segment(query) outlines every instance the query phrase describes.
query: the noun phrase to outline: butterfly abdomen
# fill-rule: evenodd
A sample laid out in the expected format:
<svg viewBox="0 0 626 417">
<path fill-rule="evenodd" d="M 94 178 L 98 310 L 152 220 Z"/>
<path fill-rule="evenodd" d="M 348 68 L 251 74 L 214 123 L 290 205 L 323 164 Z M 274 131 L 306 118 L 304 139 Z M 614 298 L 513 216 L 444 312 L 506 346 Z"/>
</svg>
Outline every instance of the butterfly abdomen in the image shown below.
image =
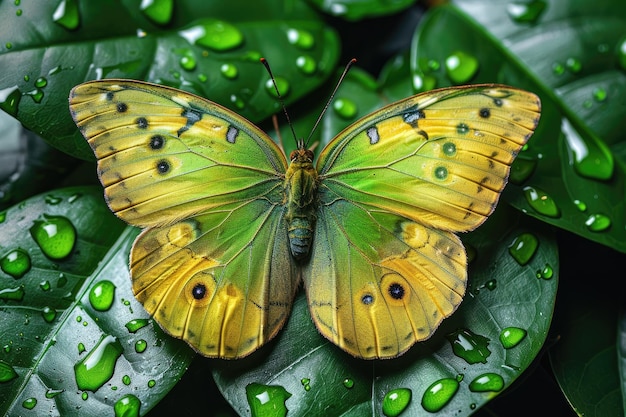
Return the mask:
<svg viewBox="0 0 626 417">
<path fill-rule="evenodd" d="M 309 253 L 313 237 L 317 196 L 318 176 L 312 162 L 313 154 L 310 150 L 298 149 L 291 154 L 291 163 L 285 175 L 285 195 L 287 211 L 286 218 L 288 226 L 288 235 L 292 256 L 296 259 L 305 259 Z"/>
</svg>

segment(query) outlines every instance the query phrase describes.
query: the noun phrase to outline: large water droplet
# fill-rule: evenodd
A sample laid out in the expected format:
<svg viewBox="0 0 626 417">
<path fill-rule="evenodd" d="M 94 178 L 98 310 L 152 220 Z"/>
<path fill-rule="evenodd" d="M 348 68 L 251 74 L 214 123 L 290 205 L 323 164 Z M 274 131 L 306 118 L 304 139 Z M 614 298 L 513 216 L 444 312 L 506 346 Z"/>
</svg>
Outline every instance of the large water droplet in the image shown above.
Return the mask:
<svg viewBox="0 0 626 417">
<path fill-rule="evenodd" d="M 71 30 L 77 29 L 80 23 L 80 18 L 77 1 L 75 0 L 61 0 L 58 5 L 54 12 L 52 17 L 54 22 L 60 25 L 66 29 Z"/>
<path fill-rule="evenodd" d="M 165 25 L 169 23 L 172 17 L 173 5 L 173 0 L 142 0 L 140 7 L 140 9 L 144 14 L 148 18 L 155 23 L 159 25 Z"/>
<path fill-rule="evenodd" d="M 533 234 L 529 233 L 522 233 L 516 237 L 508 248 L 510 255 L 522 266 L 528 263 L 536 251 L 538 244 L 538 240 Z"/>
<path fill-rule="evenodd" d="M 57 314 L 56 310 L 50 307 L 47 306 L 42 309 L 42 316 L 47 323 L 49 323 L 53 322 L 57 315 Z"/>
<path fill-rule="evenodd" d="M 582 137 L 573 127 L 568 120 L 562 119 L 561 129 L 565 136 L 570 162 L 574 167 L 575 171 L 582 176 L 587 177 L 592 179 L 607 180 L 613 176 L 614 166 L 614 161 L 612 153 L 600 139 L 596 138 L 589 140 Z"/>
<path fill-rule="evenodd" d="M 450 402 L 458 390 L 459 386 L 457 379 L 451 378 L 446 378 L 436 381 L 427 388 L 423 395 L 421 404 L 424 409 L 432 413 L 438 412 Z"/>
<path fill-rule="evenodd" d="M 499 339 L 502 345 L 505 349 L 509 349 L 516 346 L 525 338 L 527 334 L 526 330 L 516 327 L 507 327 L 500 332 Z"/>
<path fill-rule="evenodd" d="M 543 12 L 546 6 L 546 0 L 532 0 L 523 2 L 517 1 L 509 3 L 507 7 L 507 11 L 510 18 L 516 22 L 521 23 L 535 23 Z"/>
<path fill-rule="evenodd" d="M 218 51 L 223 51 L 237 48 L 243 44 L 244 37 L 242 32 L 235 26 L 225 21 L 214 19 L 204 19 L 201 23 L 179 32 L 179 35 L 184 38 L 190 43 L 209 48 Z"/>
<path fill-rule="evenodd" d="M 99 282 L 90 289 L 89 296 L 89 300 L 91 305 L 95 310 L 100 311 L 106 311 L 110 309 L 112 305 L 114 299 L 116 287 L 112 282 L 107 280 L 104 280 Z"/>
<path fill-rule="evenodd" d="M 141 401 L 137 397 L 132 394 L 127 394 L 122 397 L 115 403 L 114 408 L 115 417 L 139 417 L 140 411 Z"/>
<path fill-rule="evenodd" d="M 446 58 L 445 62 L 446 74 L 451 81 L 456 84 L 460 84 L 469 82 L 478 70 L 479 64 L 478 60 L 473 56 L 461 51 L 457 51 Z"/>
<path fill-rule="evenodd" d="M 495 373 L 485 373 L 478 376 L 470 382 L 469 387 L 470 391 L 477 392 L 497 392 L 501 391 L 504 387 L 504 382 L 503 378 L 499 375 Z"/>
<path fill-rule="evenodd" d="M 546 216 L 556 218 L 560 217 L 560 211 L 553 198 L 544 191 L 538 188 L 530 186 L 523 187 L 524 194 L 529 205 L 537 212 Z"/>
<path fill-rule="evenodd" d="M 309 50 L 315 46 L 315 38 L 309 31 L 292 28 L 287 30 L 287 38 L 289 43 L 301 49 L 305 50 Z"/>
<path fill-rule="evenodd" d="M 37 404 L 37 399 L 33 397 L 27 399 L 22 402 L 22 406 L 27 409 L 30 410 L 34 409 Z"/>
<path fill-rule="evenodd" d="M 0 260 L 0 268 L 2 271 L 16 279 L 23 277 L 31 268 L 31 262 L 30 257 L 25 250 L 19 248 L 12 250 L 3 256 Z"/>
<path fill-rule="evenodd" d="M 10 301 L 8 300 L 17 301 L 22 301 L 25 295 L 25 291 L 23 286 L 12 288 L 8 288 L 0 289 L 0 300 Z"/>
<path fill-rule="evenodd" d="M 21 92 L 17 86 L 12 86 L 0 90 L 0 108 L 7 113 L 12 116 L 17 116 L 19 103 L 22 96 Z"/>
<path fill-rule="evenodd" d="M 12 366 L 5 362 L 1 360 L 0 361 L 0 383 L 10 381 L 18 377 L 17 373 Z"/>
<path fill-rule="evenodd" d="M 382 405 L 382 411 L 385 416 L 390 417 L 394 417 L 398 416 L 407 408 L 410 403 L 412 396 L 412 391 L 407 388 L 399 388 L 388 391 L 383 400 Z"/>
<path fill-rule="evenodd" d="M 74 247 L 76 240 L 76 231 L 72 223 L 66 217 L 47 215 L 43 214 L 43 220 L 36 220 L 30 230 L 31 235 L 44 254 L 51 259 L 55 260 L 59 260 L 68 256 Z"/>
<path fill-rule="evenodd" d="M 586 219 L 585 224 L 589 230 L 595 232 L 599 232 L 607 230 L 611 225 L 611 219 L 607 216 L 603 214 L 596 213 L 592 214 Z"/>
<path fill-rule="evenodd" d="M 353 119 L 357 115 L 358 109 L 357 104 L 353 101 L 349 99 L 345 98 L 338 98 L 333 101 L 332 105 L 333 109 L 337 115 L 344 119 L 349 120 Z"/>
<path fill-rule="evenodd" d="M 268 93 L 272 96 L 276 98 L 278 97 L 276 90 L 277 87 L 280 94 L 283 97 L 287 96 L 290 90 L 290 83 L 284 78 L 280 76 L 275 77 L 276 88 L 271 79 L 268 79 L 265 84 L 265 88 Z"/>
<path fill-rule="evenodd" d="M 225 63 L 220 66 L 220 72 L 225 78 L 230 79 L 236 79 L 238 76 L 239 72 L 237 67 L 233 64 L 227 63 Z"/>
<path fill-rule="evenodd" d="M 138 353 L 142 353 L 146 350 L 147 346 L 147 342 L 145 340 L 141 339 L 140 339 L 135 342 L 135 351 Z"/>
<path fill-rule="evenodd" d="M 121 343 L 114 337 L 110 335 L 103 335 L 91 351 L 80 361 L 74 365 L 75 378 L 79 389 L 84 390 L 88 390 L 94 392 L 98 389 L 112 377 L 117 359 L 121 356 L 123 349 Z"/>
<path fill-rule="evenodd" d="M 252 417 L 284 417 L 288 411 L 285 405 L 285 401 L 292 395 L 281 386 L 271 385 L 264 385 L 256 383 L 252 383 L 246 386 L 246 394 L 248 403 L 250 406 Z"/>
<path fill-rule="evenodd" d="M 445 336 L 451 344 L 454 353 L 465 360 L 470 364 L 480 363 L 486 363 L 491 353 L 489 349 L 488 350 L 489 339 L 481 335 L 476 334 L 467 329 L 460 329 Z"/>
<path fill-rule="evenodd" d="M 140 329 L 146 326 L 150 323 L 150 319 L 133 319 L 126 323 L 125 326 L 128 330 L 131 333 L 135 333 Z"/>
<path fill-rule="evenodd" d="M 192 71 L 196 68 L 197 64 L 197 62 L 195 56 L 193 52 L 189 50 L 185 50 L 182 54 L 181 59 L 180 57 L 179 63 L 181 67 L 182 68 L 187 71 Z"/>
<path fill-rule="evenodd" d="M 307 55 L 303 55 L 296 58 L 296 66 L 303 74 L 307 75 L 311 75 L 315 73 L 317 69 L 317 64 L 315 60 L 311 56 Z"/>
</svg>

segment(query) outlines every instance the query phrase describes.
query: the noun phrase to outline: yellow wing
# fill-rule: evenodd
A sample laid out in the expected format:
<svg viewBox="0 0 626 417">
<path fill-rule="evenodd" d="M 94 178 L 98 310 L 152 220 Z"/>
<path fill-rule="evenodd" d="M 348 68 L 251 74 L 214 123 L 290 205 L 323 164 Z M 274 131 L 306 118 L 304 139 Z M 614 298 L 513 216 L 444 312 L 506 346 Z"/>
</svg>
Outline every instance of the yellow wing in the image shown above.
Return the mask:
<svg viewBox="0 0 626 417">
<path fill-rule="evenodd" d="M 338 135 L 323 151 L 317 164 L 320 179 L 318 216 L 311 261 L 303 272 L 312 317 L 323 335 L 354 356 L 368 359 L 393 357 L 401 354 L 417 342 L 429 338 L 442 321 L 456 310 L 466 292 L 467 264 L 465 250 L 455 232 L 473 230 L 491 214 L 506 183 L 512 161 L 531 135 L 539 120 L 540 100 L 533 94 L 506 86 L 480 85 L 436 90 L 396 102 L 358 121 Z"/>
<path fill-rule="evenodd" d="M 225 358 L 243 357 L 261 346 L 278 332 L 288 316 L 299 279 L 294 262 L 290 257 L 284 215 L 284 175 L 287 164 L 284 155 L 268 136 L 242 117 L 214 103 L 182 91 L 147 83 L 125 80 L 101 80 L 78 85 L 70 93 L 70 111 L 76 123 L 94 151 L 107 202 L 116 215 L 131 224 L 146 228 L 136 240 L 131 252 L 130 265 L 133 290 L 137 298 L 167 333 L 186 340 L 192 347 L 205 356 Z"/>
</svg>

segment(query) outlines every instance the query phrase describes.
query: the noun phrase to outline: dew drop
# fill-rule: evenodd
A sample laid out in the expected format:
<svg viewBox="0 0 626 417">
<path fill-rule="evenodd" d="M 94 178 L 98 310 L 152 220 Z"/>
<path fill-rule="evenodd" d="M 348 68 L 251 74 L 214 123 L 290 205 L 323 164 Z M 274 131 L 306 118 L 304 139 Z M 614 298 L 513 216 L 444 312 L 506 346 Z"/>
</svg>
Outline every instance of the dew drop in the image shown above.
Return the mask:
<svg viewBox="0 0 626 417">
<path fill-rule="evenodd" d="M 481 335 L 476 334 L 467 329 L 460 329 L 445 336 L 450 343 L 455 354 L 470 364 L 481 363 L 487 363 L 487 359 L 491 354 L 490 350 L 488 349 L 489 339 Z"/>
<path fill-rule="evenodd" d="M 556 63 L 553 63 L 552 68 L 553 74 L 557 75 L 558 76 L 563 75 L 565 72 L 565 67 L 562 63 L 558 62 L 554 62 Z"/>
<path fill-rule="evenodd" d="M 22 402 L 22 406 L 27 409 L 30 410 L 34 409 L 37 403 L 37 399 L 33 397 L 27 399 Z"/>
<path fill-rule="evenodd" d="M 0 383 L 4 382 L 8 382 L 18 377 L 17 373 L 12 366 L 5 362 L 1 360 L 0 361 Z"/>
<path fill-rule="evenodd" d="M 34 89 L 23 94 L 30 97 L 35 103 L 39 103 L 43 100 L 44 94 L 43 90 L 42 90 L 38 88 Z"/>
<path fill-rule="evenodd" d="M 131 380 L 130 376 L 126 375 L 125 374 L 122 378 L 122 383 L 127 386 L 131 384 Z"/>
<path fill-rule="evenodd" d="M 342 382 L 345 388 L 350 389 L 354 387 L 354 380 L 350 378 L 345 378 Z"/>
<path fill-rule="evenodd" d="M 91 351 L 80 361 L 74 365 L 74 370 L 76 382 L 79 389 L 84 390 L 88 390 L 94 392 L 98 389 L 112 377 L 117 359 L 121 356 L 123 349 L 121 343 L 114 337 L 110 335 L 103 335 Z"/>
<path fill-rule="evenodd" d="M 0 289 L 0 300 L 10 301 L 8 300 L 17 301 L 22 301 L 25 294 L 24 286 L 20 286 L 15 288 L 8 288 Z"/>
<path fill-rule="evenodd" d="M 128 330 L 131 333 L 135 333 L 142 328 L 146 326 L 150 323 L 150 319 L 133 319 L 126 323 L 125 326 Z"/>
<path fill-rule="evenodd" d="M 575 171 L 582 176 L 593 179 L 604 180 L 608 180 L 613 176 L 614 166 L 614 161 L 612 153 L 599 138 L 592 138 L 586 139 L 582 137 L 566 119 L 562 119 L 561 129 L 565 137 L 570 162 L 574 167 Z"/>
<path fill-rule="evenodd" d="M 70 254 L 76 242 L 76 231 L 72 223 L 66 217 L 47 215 L 43 214 L 43 220 L 36 220 L 30 230 L 30 234 L 45 255 L 51 259 L 58 260 L 65 258 Z"/>
<path fill-rule="evenodd" d="M 57 315 L 57 314 L 56 310 L 50 307 L 47 306 L 42 309 L 42 316 L 47 323 L 50 323 L 54 321 Z"/>
<path fill-rule="evenodd" d="M 554 273 L 552 266 L 546 263 L 542 269 L 537 270 L 536 275 L 537 279 L 543 279 L 548 280 L 552 278 Z"/>
<path fill-rule="evenodd" d="M 141 339 L 135 342 L 135 351 L 138 353 L 142 353 L 146 350 L 147 346 L 147 342 L 145 340 Z"/>
<path fill-rule="evenodd" d="M 565 63 L 566 68 L 575 74 L 580 72 L 582 68 L 582 64 L 579 59 L 573 58 L 568 58 Z"/>
<path fill-rule="evenodd" d="M 423 394 L 421 405 L 427 411 L 434 413 L 439 411 L 449 403 L 459 389 L 459 382 L 454 378 L 444 378 L 432 383 Z"/>
<path fill-rule="evenodd" d="M 411 79 L 413 89 L 416 93 L 419 92 L 429 91 L 437 87 L 437 79 L 430 75 L 415 73 Z"/>
<path fill-rule="evenodd" d="M 490 291 L 492 291 L 496 289 L 497 287 L 497 280 L 495 279 L 490 279 L 492 280 L 488 280 L 485 284 L 485 288 L 486 288 Z"/>
<path fill-rule="evenodd" d="M 225 63 L 220 66 L 220 72 L 225 78 L 230 79 L 235 79 L 238 77 L 239 73 L 237 66 L 233 64 L 227 63 Z"/>
<path fill-rule="evenodd" d="M 184 70 L 188 71 L 192 71 L 196 68 L 197 64 L 195 57 L 192 52 L 188 52 L 183 55 L 179 60 L 179 64 Z"/>
<path fill-rule="evenodd" d="M 38 77 L 34 84 L 36 88 L 42 88 L 46 87 L 48 82 L 46 78 L 42 77 Z"/>
<path fill-rule="evenodd" d="M 453 83 L 458 84 L 466 83 L 471 80 L 478 70 L 479 64 L 478 60 L 473 56 L 461 51 L 457 51 L 446 58 L 445 63 L 446 73 L 448 77 Z"/>
<path fill-rule="evenodd" d="M 140 410 L 141 402 L 135 395 L 131 394 L 126 394 L 117 401 L 114 406 L 114 411 L 115 417 L 140 417 Z"/>
<path fill-rule="evenodd" d="M 506 327 L 500 332 L 499 339 L 502 345 L 506 349 L 510 349 L 518 345 L 527 335 L 527 331 L 523 329 L 516 327 Z"/>
<path fill-rule="evenodd" d="M 245 103 L 243 99 L 238 96 L 234 94 L 232 94 L 229 99 L 234 108 L 239 110 L 243 110 L 245 107 Z"/>
<path fill-rule="evenodd" d="M 412 396 L 412 391 L 407 388 L 398 388 L 388 391 L 383 399 L 382 406 L 382 411 L 385 416 L 390 417 L 394 417 L 398 416 L 407 408 L 410 403 Z"/>
<path fill-rule="evenodd" d="M 61 0 L 53 13 L 53 21 L 68 30 L 73 30 L 79 27 L 80 21 L 80 17 L 78 7 L 77 0 Z"/>
<path fill-rule="evenodd" d="M 594 100 L 598 102 L 602 102 L 606 100 L 607 98 L 607 92 L 605 89 L 601 88 L 595 88 L 592 93 Z"/>
<path fill-rule="evenodd" d="M 315 73 L 317 69 L 317 64 L 315 60 L 311 56 L 307 55 L 303 55 L 296 58 L 296 66 L 303 74 L 307 75 L 311 75 Z"/>
<path fill-rule="evenodd" d="M 289 43 L 299 48 L 304 50 L 308 50 L 312 49 L 315 45 L 315 39 L 313 35 L 308 31 L 291 28 L 287 30 L 287 38 Z"/>
<path fill-rule="evenodd" d="M 22 9 L 17 9 L 15 13 L 16 13 L 16 16 L 21 16 L 23 12 Z"/>
<path fill-rule="evenodd" d="M 45 393 L 45 397 L 49 399 L 55 398 L 58 395 L 64 392 L 64 390 L 62 389 L 47 389 Z"/>
<path fill-rule="evenodd" d="M 276 75 L 275 80 L 276 85 L 282 97 L 286 97 L 290 90 L 290 83 L 284 78 Z M 268 79 L 265 84 L 265 89 L 271 96 L 276 98 L 278 97 L 275 86 L 271 79 Z"/>
<path fill-rule="evenodd" d="M 470 382 L 469 387 L 470 391 L 475 392 L 497 392 L 501 391 L 504 387 L 504 382 L 503 378 L 499 375 L 495 373 L 485 373 L 478 376 Z"/>
<path fill-rule="evenodd" d="M 0 90 L 0 108 L 7 113 L 12 116 L 16 116 L 18 112 L 18 107 L 22 96 L 21 92 L 17 86 L 12 86 Z"/>
<path fill-rule="evenodd" d="M 84 401 L 88 400 L 89 395 L 88 394 L 87 392 L 83 392 L 81 395 L 81 399 Z"/>
<path fill-rule="evenodd" d="M 508 248 L 509 254 L 516 260 L 518 264 L 522 266 L 528 263 L 536 251 L 538 244 L 538 240 L 533 234 L 529 233 L 522 233 L 516 237 Z"/>
<path fill-rule="evenodd" d="M 203 19 L 201 23 L 179 32 L 179 35 L 184 38 L 190 43 L 212 49 L 216 51 L 224 51 L 233 49 L 242 45 L 244 40 L 244 35 L 238 28 L 231 24 L 222 20 L 212 19 Z"/>
<path fill-rule="evenodd" d="M 86 349 L 83 343 L 81 342 L 79 342 L 77 346 L 77 348 L 79 355 L 86 351 Z"/>
<path fill-rule="evenodd" d="M 517 157 L 511 168 L 509 179 L 513 184 L 522 184 L 532 175 L 535 170 L 537 163 L 534 159 L 529 159 L 521 157 Z"/>
<path fill-rule="evenodd" d="M 587 206 L 585 202 L 584 202 L 580 200 L 577 199 L 573 200 L 573 203 L 579 211 L 584 212 L 587 210 Z"/>
<path fill-rule="evenodd" d="M 169 23 L 172 17 L 173 13 L 173 0 L 142 0 L 140 7 L 140 9 L 145 16 L 153 22 L 159 25 L 165 25 Z"/>
<path fill-rule="evenodd" d="M 43 281 L 39 284 L 41 290 L 44 291 L 48 291 L 51 289 L 51 285 L 49 281 L 47 280 Z"/>
<path fill-rule="evenodd" d="M 524 194 L 529 205 L 537 212 L 546 216 L 556 218 L 560 217 L 560 211 L 552 197 L 550 196 L 544 191 L 538 188 L 530 186 L 523 187 Z"/>
<path fill-rule="evenodd" d="M 310 383 L 310 379 L 308 378 L 302 378 L 301 381 L 301 383 L 305 391 L 310 391 L 311 388 Z"/>
<path fill-rule="evenodd" d="M 64 273 L 60 273 L 56 284 L 57 288 L 63 288 L 67 283 L 67 278 Z"/>
<path fill-rule="evenodd" d="M 349 120 L 353 119 L 357 115 L 358 109 L 357 104 L 353 101 L 349 99 L 345 98 L 338 98 L 333 101 L 332 105 L 333 109 L 337 115 L 344 119 Z"/>
<path fill-rule="evenodd" d="M 252 417 L 272 417 L 285 416 L 288 411 L 284 403 L 292 394 L 286 391 L 284 387 L 275 385 L 266 385 L 255 383 L 251 383 L 246 386 L 246 393 L 248 404 L 250 405 Z"/>
<path fill-rule="evenodd" d="M 156 381 L 151 379 L 152 380 L 149 380 L 147 384 L 148 388 L 152 388 L 156 385 Z"/>
<path fill-rule="evenodd" d="M 104 280 L 99 282 L 90 289 L 89 296 L 89 300 L 91 305 L 95 310 L 100 311 L 106 311 L 110 309 L 112 305 L 114 299 L 116 287 L 112 282 L 107 280 Z"/>
<path fill-rule="evenodd" d="M 20 248 L 17 248 L 6 253 L 0 260 L 0 269 L 5 273 L 11 276 L 15 279 L 18 279 L 24 276 L 31 268 L 31 261 L 30 257 L 26 251 Z"/>
<path fill-rule="evenodd" d="M 512 2 L 507 5 L 507 13 L 512 20 L 518 23 L 536 23 L 546 7 L 546 0 L 532 0 L 523 2 L 519 1 Z"/>
<path fill-rule="evenodd" d="M 597 213 L 589 215 L 585 222 L 585 224 L 590 231 L 597 232 L 601 232 L 607 230 L 611 225 L 611 220 L 607 215 Z"/>
</svg>

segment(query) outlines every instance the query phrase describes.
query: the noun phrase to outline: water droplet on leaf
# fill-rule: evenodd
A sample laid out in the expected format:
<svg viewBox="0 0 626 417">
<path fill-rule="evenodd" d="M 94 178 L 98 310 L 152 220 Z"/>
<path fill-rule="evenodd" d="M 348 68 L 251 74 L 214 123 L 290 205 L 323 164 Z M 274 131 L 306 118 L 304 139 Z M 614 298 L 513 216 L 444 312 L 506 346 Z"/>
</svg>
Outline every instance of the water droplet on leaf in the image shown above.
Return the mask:
<svg viewBox="0 0 626 417">
<path fill-rule="evenodd" d="M 315 38 L 309 31 L 292 28 L 287 30 L 287 38 L 289 43 L 299 48 L 304 50 L 308 50 L 314 47 L 315 43 Z"/>
<path fill-rule="evenodd" d="M 384 415 L 388 417 L 394 417 L 398 416 L 407 408 L 410 403 L 412 396 L 412 391 L 407 388 L 398 388 L 389 391 L 385 396 L 382 403 L 382 410 Z"/>
<path fill-rule="evenodd" d="M 150 319 L 133 319 L 126 323 L 125 326 L 128 330 L 131 333 L 135 333 L 140 329 L 146 326 L 150 323 Z"/>
<path fill-rule="evenodd" d="M 560 217 L 560 211 L 553 198 L 544 191 L 538 188 L 530 186 L 523 187 L 524 194 L 529 205 L 537 212 L 546 216 L 556 218 Z"/>
<path fill-rule="evenodd" d="M 37 399 L 32 397 L 23 401 L 22 406 L 27 409 L 30 410 L 34 409 L 37 403 Z"/>
<path fill-rule="evenodd" d="M 173 13 L 173 0 L 142 0 L 140 7 L 140 9 L 144 14 L 149 19 L 153 22 L 159 25 L 165 25 L 169 23 L 172 17 Z"/>
<path fill-rule="evenodd" d="M 296 66 L 302 73 L 306 75 L 310 75 L 314 74 L 317 69 L 317 63 L 312 57 L 307 55 L 303 55 L 296 58 Z"/>
<path fill-rule="evenodd" d="M 568 120 L 563 119 L 561 125 L 561 129 L 565 137 L 565 141 L 567 145 L 570 162 L 574 167 L 575 171 L 582 176 L 593 179 L 604 180 L 608 180 L 613 176 L 614 166 L 614 159 L 612 153 L 600 138 L 586 138 L 580 135 L 576 129 L 570 124 Z"/>
<path fill-rule="evenodd" d="M 353 119 L 357 115 L 358 109 L 357 104 L 353 101 L 349 99 L 345 98 L 338 98 L 333 101 L 332 105 L 333 109 L 336 113 L 338 115 L 342 118 L 348 120 Z"/>
<path fill-rule="evenodd" d="M 284 417 L 288 411 L 285 405 L 285 401 L 292 395 L 281 386 L 271 385 L 264 385 L 256 383 L 252 383 L 246 386 L 246 394 L 248 403 L 250 406 L 252 417 Z"/>
<path fill-rule="evenodd" d="M 516 260 L 519 265 L 525 265 L 532 257 L 536 251 L 538 244 L 538 240 L 533 234 L 529 233 L 522 233 L 516 237 L 508 248 L 510 255 Z"/>
<path fill-rule="evenodd" d="M 607 230 L 611 225 L 611 219 L 607 216 L 599 213 L 595 213 L 590 215 L 585 222 L 585 224 L 589 230 L 595 232 L 599 232 Z"/>
<path fill-rule="evenodd" d="M 458 390 L 459 386 L 459 382 L 453 378 L 446 378 L 436 381 L 430 385 L 424 393 L 421 404 L 424 409 L 432 413 L 438 412 L 450 402 Z"/>
<path fill-rule="evenodd" d="M 112 282 L 107 280 L 104 280 L 99 282 L 91 288 L 89 295 L 89 300 L 91 305 L 95 310 L 100 311 L 106 311 L 110 309 L 112 305 L 114 299 L 116 287 Z"/>
<path fill-rule="evenodd" d="M 30 257 L 25 250 L 19 248 L 12 250 L 3 256 L 0 260 L 0 269 L 5 273 L 11 276 L 15 279 L 18 279 L 24 276 L 31 268 L 31 262 Z"/>
<path fill-rule="evenodd" d="M 17 86 L 12 86 L 0 90 L 0 108 L 7 113 L 12 116 L 17 116 L 19 103 L 22 96 L 21 92 Z"/>
<path fill-rule="evenodd" d="M 80 21 L 80 17 L 78 9 L 78 5 L 76 0 L 61 0 L 58 5 L 54 12 L 52 17 L 54 22 L 60 25 L 68 30 L 73 30 L 79 27 Z"/>
<path fill-rule="evenodd" d="M 504 387 L 504 382 L 503 378 L 499 375 L 494 373 L 485 373 L 478 376 L 470 382 L 469 387 L 470 391 L 477 392 L 497 392 L 501 391 Z"/>
<path fill-rule="evenodd" d="M 57 314 L 56 310 L 50 307 L 47 306 L 42 309 L 42 316 L 47 323 L 49 323 L 53 322 L 57 315 Z"/>
<path fill-rule="evenodd" d="M 510 18 L 517 23 L 536 23 L 536 22 L 543 12 L 546 6 L 546 0 L 532 0 L 522 2 L 518 1 L 512 2 L 507 5 L 507 11 Z"/>
<path fill-rule="evenodd" d="M 243 33 L 235 26 L 222 20 L 212 19 L 203 19 L 201 23 L 179 32 L 179 35 L 184 38 L 190 43 L 212 49 L 216 51 L 224 51 L 236 48 L 242 45 L 244 40 Z"/>
<path fill-rule="evenodd" d="M 503 329 L 500 333 L 499 339 L 502 345 L 505 349 L 509 349 L 516 346 L 525 338 L 527 334 L 526 330 L 516 327 L 508 327 Z"/>
<path fill-rule="evenodd" d="M 454 353 L 458 356 L 462 358 L 470 364 L 481 363 L 486 363 L 491 353 L 489 349 L 488 350 L 489 339 L 481 335 L 476 334 L 467 329 L 460 329 L 445 336 L 451 344 Z"/>
<path fill-rule="evenodd" d="M 18 377 L 17 373 L 12 366 L 5 362 L 1 360 L 0 361 L 0 383 L 7 382 L 8 382 Z"/>
<path fill-rule="evenodd" d="M 135 351 L 138 353 L 142 353 L 146 350 L 147 346 L 147 342 L 145 340 L 141 339 L 135 342 Z"/>
<path fill-rule="evenodd" d="M 51 259 L 55 260 L 59 260 L 68 256 L 74 247 L 76 240 L 76 231 L 72 223 L 66 217 L 47 215 L 43 214 L 43 220 L 36 220 L 30 230 L 31 235 L 44 254 Z"/>
<path fill-rule="evenodd" d="M 238 76 L 239 72 L 237 67 L 233 64 L 227 63 L 225 63 L 220 66 L 220 72 L 225 78 L 230 79 L 236 79 Z"/>
<path fill-rule="evenodd" d="M 460 84 L 469 82 L 478 70 L 479 64 L 478 60 L 473 56 L 461 51 L 457 51 L 446 58 L 445 62 L 446 74 L 451 81 L 456 84 Z"/>
<path fill-rule="evenodd" d="M 103 335 L 91 351 L 80 361 L 74 365 L 74 370 L 76 382 L 79 389 L 84 390 L 88 390 L 94 392 L 98 389 L 112 377 L 117 359 L 121 356 L 123 349 L 120 342 L 114 337 L 110 335 Z"/>
</svg>

